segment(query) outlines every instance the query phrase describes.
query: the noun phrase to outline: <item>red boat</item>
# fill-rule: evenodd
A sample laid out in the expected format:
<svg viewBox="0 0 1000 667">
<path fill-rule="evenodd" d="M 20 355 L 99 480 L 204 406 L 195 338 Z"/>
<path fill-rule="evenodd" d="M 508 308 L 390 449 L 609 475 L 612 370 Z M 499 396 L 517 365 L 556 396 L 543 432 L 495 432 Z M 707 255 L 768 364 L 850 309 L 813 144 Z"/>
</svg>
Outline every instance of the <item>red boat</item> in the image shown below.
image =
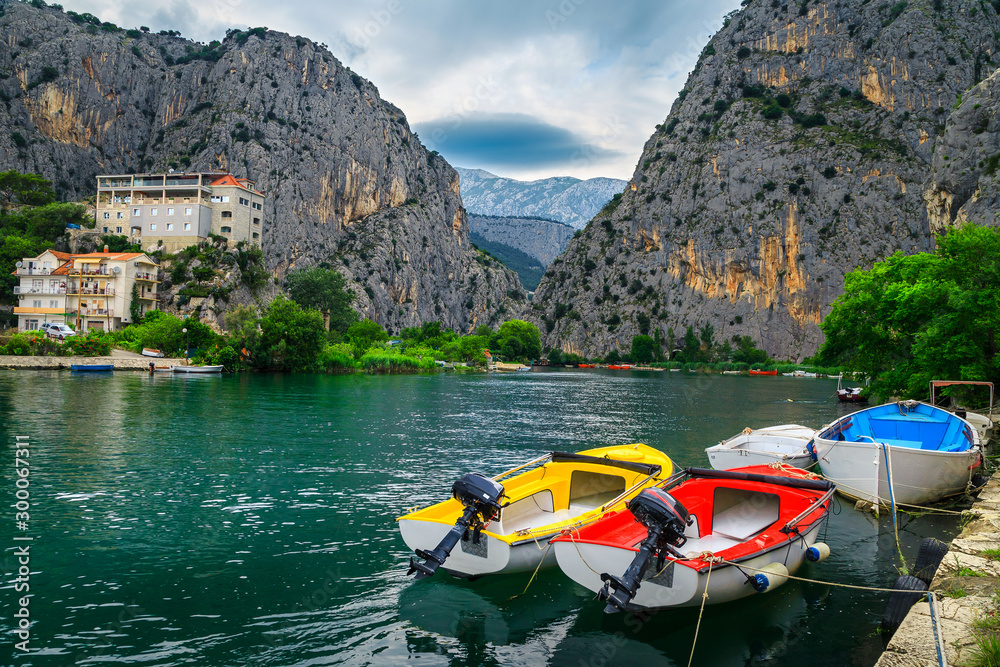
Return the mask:
<svg viewBox="0 0 1000 667">
<path fill-rule="evenodd" d="M 620 511 L 552 540 L 558 564 L 565 574 L 607 601 L 606 612 L 699 605 L 707 589 L 709 605 L 768 591 L 784 583 L 805 561 L 820 562 L 829 554 L 828 546 L 816 541 L 830 510 L 836 485 L 803 470 L 789 466 L 757 465 L 726 471 L 690 468 L 660 486 L 644 490 L 628 504 L 628 511 Z"/>
<path fill-rule="evenodd" d="M 863 388 L 859 387 L 853 388 L 844 388 L 836 390 L 839 402 L 858 403 L 865 403 L 869 400 L 861 394 Z"/>
<path fill-rule="evenodd" d="M 579 365 L 578 363 L 578 368 L 595 368 L 596 366 L 597 365 L 593 364 L 580 363 Z"/>
<path fill-rule="evenodd" d="M 608 369 L 613 370 L 627 370 L 631 369 L 631 365 L 608 365 Z"/>
<path fill-rule="evenodd" d="M 777 376 L 777 370 L 772 370 L 768 371 L 762 370 L 756 370 L 752 369 L 747 372 L 751 375 L 770 376 Z"/>
</svg>

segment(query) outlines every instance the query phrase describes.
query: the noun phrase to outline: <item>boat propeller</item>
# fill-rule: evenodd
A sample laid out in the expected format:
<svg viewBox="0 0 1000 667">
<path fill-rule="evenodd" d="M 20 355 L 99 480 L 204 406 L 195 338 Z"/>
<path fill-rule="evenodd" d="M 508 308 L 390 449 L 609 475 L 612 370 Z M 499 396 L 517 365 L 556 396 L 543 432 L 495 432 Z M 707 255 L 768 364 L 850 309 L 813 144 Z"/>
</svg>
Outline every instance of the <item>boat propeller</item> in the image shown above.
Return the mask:
<svg viewBox="0 0 1000 667">
<path fill-rule="evenodd" d="M 455 546 L 466 534 L 472 528 L 472 542 L 478 545 L 481 537 L 480 533 L 487 523 L 494 518 L 505 505 L 499 504 L 505 496 L 503 484 L 477 473 L 468 473 L 454 483 L 452 489 L 453 497 L 466 508 L 453 527 L 433 550 L 416 550 L 416 556 L 426 562 L 420 562 L 411 557 L 408 575 L 416 572 L 416 578 L 420 579 L 432 576 L 448 557 Z"/>
<path fill-rule="evenodd" d="M 614 613 L 625 610 L 638 591 L 642 579 L 651 561 L 656 557 L 658 569 L 662 569 L 668 554 L 678 558 L 684 557 L 674 548 L 683 546 L 686 541 L 683 530 L 693 522 L 683 505 L 660 487 L 642 490 L 627 506 L 637 520 L 647 528 L 648 534 L 640 544 L 639 551 L 621 578 L 603 572 L 600 577 L 605 583 L 597 598 L 608 602 L 604 613 Z"/>
</svg>

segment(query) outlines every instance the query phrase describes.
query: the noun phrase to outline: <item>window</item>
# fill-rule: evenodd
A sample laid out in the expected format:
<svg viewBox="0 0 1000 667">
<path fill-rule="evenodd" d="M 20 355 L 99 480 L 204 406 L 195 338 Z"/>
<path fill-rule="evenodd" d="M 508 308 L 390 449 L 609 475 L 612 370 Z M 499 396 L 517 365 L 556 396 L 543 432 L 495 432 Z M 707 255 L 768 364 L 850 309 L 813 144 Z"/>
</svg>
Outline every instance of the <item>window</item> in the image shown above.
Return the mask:
<svg viewBox="0 0 1000 667">
<path fill-rule="evenodd" d="M 233 216 L 231 211 L 222 211 L 221 215 L 222 219 L 232 219 Z"/>
<path fill-rule="evenodd" d="M 184 215 L 189 216 L 192 214 L 192 208 L 190 207 L 186 207 L 184 210 Z"/>
<path fill-rule="evenodd" d="M 250 202 L 246 199 L 240 196 L 239 200 L 239 204 L 245 206 L 249 206 Z"/>
<path fill-rule="evenodd" d="M 109 212 L 105 212 L 104 214 L 103 212 L 103 219 L 110 219 L 110 214 Z"/>
<path fill-rule="evenodd" d="M 119 227 L 116 227 L 116 232 L 117 234 L 121 234 L 123 233 L 123 229 L 121 226 L 117 226 Z"/>
<path fill-rule="evenodd" d="M 150 211 L 150 215 L 153 216 L 157 216 L 158 214 L 158 209 L 156 208 L 151 208 Z"/>
<path fill-rule="evenodd" d="M 36 308 L 41 308 L 42 301 L 40 300 L 33 300 L 33 307 Z"/>
<path fill-rule="evenodd" d="M 191 223 L 184 223 L 184 230 L 186 231 L 190 231 L 191 229 Z"/>
<path fill-rule="evenodd" d="M 231 227 L 227 226 L 222 226 L 220 231 L 222 232 L 220 233 L 226 234 L 231 233 Z"/>
<path fill-rule="evenodd" d="M 252 238 L 255 240 L 259 239 L 259 234 L 255 232 L 252 234 Z"/>
<path fill-rule="evenodd" d="M 258 202 L 254 202 L 251 207 L 257 210 L 262 210 L 262 204 Z"/>
<path fill-rule="evenodd" d="M 210 196 L 210 201 L 214 203 L 229 203 L 229 196 Z"/>
<path fill-rule="evenodd" d="M 173 223 L 167 223 L 166 226 L 166 231 L 173 231 Z"/>
<path fill-rule="evenodd" d="M 37 330 L 39 326 L 38 319 L 30 319 L 26 321 L 25 326 L 26 330 Z"/>
<path fill-rule="evenodd" d="M 167 210 L 167 215 L 169 216 L 173 216 L 174 214 L 174 208 L 170 207 L 168 207 Z"/>
<path fill-rule="evenodd" d="M 260 225 L 260 218 L 256 218 L 256 216 L 253 220 L 253 224 L 256 225 Z"/>
<path fill-rule="evenodd" d="M 157 227 L 157 224 L 155 223 L 150 223 L 150 231 L 156 231 Z"/>
<path fill-rule="evenodd" d="M 119 220 L 124 218 L 124 216 L 123 212 L 118 212 L 116 217 L 119 219 Z"/>
<path fill-rule="evenodd" d="M 105 226 L 104 228 L 103 226 L 103 233 L 107 234 L 109 232 L 109 228 Z"/>
<path fill-rule="evenodd" d="M 58 300 L 50 300 L 50 303 L 49 308 L 55 309 L 59 307 L 59 303 Z"/>
<path fill-rule="evenodd" d="M 133 216 L 137 217 L 141 215 L 141 209 L 137 208 L 133 208 L 132 213 Z"/>
</svg>

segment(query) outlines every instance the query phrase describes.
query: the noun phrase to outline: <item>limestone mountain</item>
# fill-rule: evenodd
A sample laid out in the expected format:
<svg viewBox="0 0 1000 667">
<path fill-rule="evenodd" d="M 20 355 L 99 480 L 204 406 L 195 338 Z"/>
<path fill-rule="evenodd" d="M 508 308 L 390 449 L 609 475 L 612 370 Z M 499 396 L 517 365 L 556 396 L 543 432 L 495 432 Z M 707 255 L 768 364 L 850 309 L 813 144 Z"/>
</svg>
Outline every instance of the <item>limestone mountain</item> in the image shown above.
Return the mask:
<svg viewBox="0 0 1000 667">
<path fill-rule="evenodd" d="M 576 230 L 567 224 L 541 218 L 529 218 L 485 216 L 469 213 L 469 231 L 480 237 L 515 248 L 539 261 L 543 267 L 547 265 L 565 250 Z"/>
<path fill-rule="evenodd" d="M 537 217 L 563 222 L 578 229 L 583 227 L 614 195 L 622 192 L 627 182 L 609 178 L 594 178 L 585 180 L 569 177 L 558 177 L 529 181 L 522 181 L 502 177 L 483 170 L 459 168 L 461 194 L 469 213 L 498 217 L 528 218 Z"/>
<path fill-rule="evenodd" d="M 326 48 L 308 39 L 256 28 L 247 31 L 231 30 L 223 40 L 201 45 L 173 34 L 125 30 L 87 14 L 74 14 L 37 0 L 32 4 L 10 1 L 0 4 L 0 149 L 2 168 L 39 173 L 52 180 L 65 197 L 93 195 L 96 174 L 175 170 L 229 170 L 237 176 L 252 178 L 267 195 L 263 247 L 268 266 L 279 280 L 288 270 L 325 262 L 343 271 L 356 293 L 359 312 L 393 330 L 433 320 L 465 332 L 479 324 L 495 324 L 525 297 L 515 275 L 471 246 L 456 172 L 440 157 L 427 151 L 413 134 L 402 111 L 380 98 L 377 88 L 341 64 Z"/>
<path fill-rule="evenodd" d="M 750 0 L 730 16 L 704 50 L 665 122 L 650 137 L 624 194 L 611 201 L 548 269 L 534 297 L 533 318 L 543 326 L 545 345 L 590 355 L 628 349 L 633 336 L 656 329 L 680 337 L 688 325 L 713 324 L 718 340 L 748 334 L 774 356 L 800 359 L 814 352 L 823 338 L 817 325 L 843 288 L 844 273 L 899 251 L 910 253 L 933 248 L 933 224 L 975 214 L 980 200 L 988 210 L 997 188 L 986 189 L 968 169 L 982 161 L 977 174 L 994 175 L 996 147 L 983 146 L 975 158 L 955 163 L 970 138 L 995 140 L 995 117 L 984 113 L 987 91 L 971 93 L 945 125 L 961 94 L 994 71 L 1000 30 L 999 4 L 966 0 L 913 0 L 895 3 Z M 923 196 L 933 170 L 938 180 L 928 195 L 932 216 Z"/>
</svg>

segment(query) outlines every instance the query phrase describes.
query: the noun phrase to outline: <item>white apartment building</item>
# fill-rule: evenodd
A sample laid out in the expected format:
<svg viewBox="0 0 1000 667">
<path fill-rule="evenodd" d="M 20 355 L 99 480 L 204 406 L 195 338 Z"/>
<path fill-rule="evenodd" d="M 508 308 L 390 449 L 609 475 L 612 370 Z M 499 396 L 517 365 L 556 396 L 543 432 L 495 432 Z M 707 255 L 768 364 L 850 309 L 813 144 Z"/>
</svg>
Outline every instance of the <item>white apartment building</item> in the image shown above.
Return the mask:
<svg viewBox="0 0 1000 667">
<path fill-rule="evenodd" d="M 131 322 L 132 288 L 136 285 L 141 313 L 158 309 L 159 265 L 144 253 L 109 253 L 71 254 L 48 250 L 36 257 L 22 259 L 14 273 L 20 277 L 20 284 L 13 289 L 19 303 L 14 309 L 20 330 L 35 330 L 45 323 L 67 323 L 78 331 L 97 330 L 114 331 Z"/>
</svg>

